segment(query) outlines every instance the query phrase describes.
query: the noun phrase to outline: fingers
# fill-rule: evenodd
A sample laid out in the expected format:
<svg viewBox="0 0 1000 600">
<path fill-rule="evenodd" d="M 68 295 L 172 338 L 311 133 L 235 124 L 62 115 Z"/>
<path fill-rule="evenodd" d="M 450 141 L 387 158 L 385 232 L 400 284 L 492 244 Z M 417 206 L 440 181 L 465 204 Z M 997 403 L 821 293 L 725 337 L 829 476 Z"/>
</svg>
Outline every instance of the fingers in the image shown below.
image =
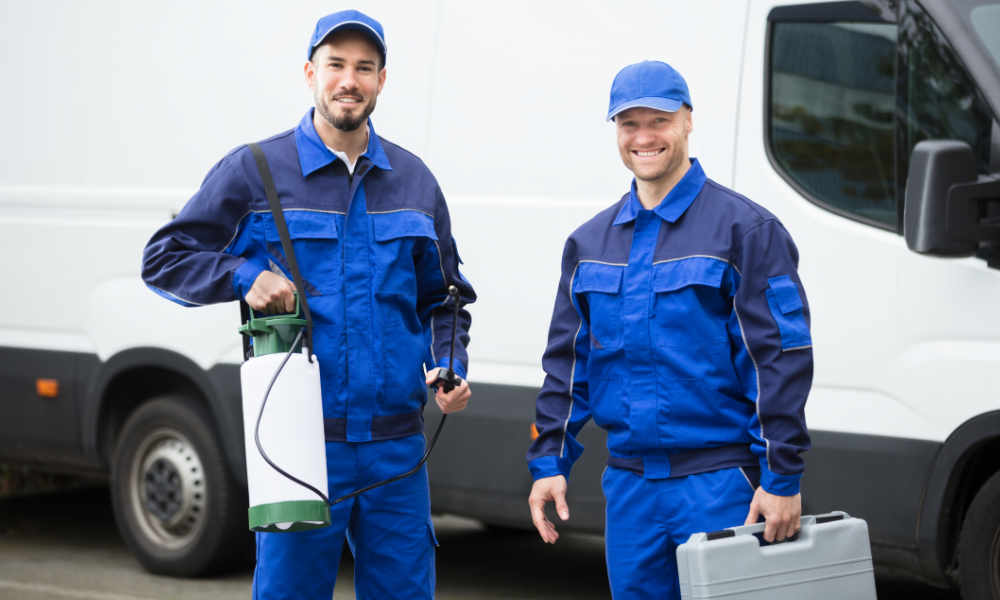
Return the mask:
<svg viewBox="0 0 1000 600">
<path fill-rule="evenodd" d="M 442 370 L 440 367 L 431 369 L 426 373 L 425 382 L 428 386 L 432 385 L 437 379 L 440 373 L 443 369 Z"/>
<path fill-rule="evenodd" d="M 438 386 L 435 399 L 439 407 L 444 414 L 461 411 L 466 407 L 471 396 L 471 391 L 467 381 L 463 380 L 460 385 L 450 392 L 445 393 L 442 386 Z"/>
<path fill-rule="evenodd" d="M 546 543 L 555 543 L 559 536 L 553 524 L 545 517 L 544 510 L 545 501 L 533 495 L 529 497 L 529 505 L 531 513 L 532 521 L 542 540 Z"/>
<path fill-rule="evenodd" d="M 255 310 L 269 314 L 277 314 L 293 312 L 295 308 L 294 291 L 294 286 L 285 278 L 269 271 L 263 271 L 258 276 L 244 298 L 250 307 Z"/>
<path fill-rule="evenodd" d="M 770 543 L 776 541 L 781 542 L 794 536 L 799 530 L 801 526 L 801 497 L 797 495 L 788 497 L 769 494 L 759 487 L 750 506 L 750 512 L 746 524 L 751 524 L 751 516 L 756 520 L 758 514 L 762 514 L 765 520 L 764 540 Z"/>
<path fill-rule="evenodd" d="M 570 515 L 568 505 L 566 501 L 565 492 L 567 490 L 557 488 L 554 493 L 555 504 L 557 513 L 563 521 L 568 520 Z"/>
<path fill-rule="evenodd" d="M 554 499 L 558 507 L 561 499 L 565 516 L 560 512 L 560 517 L 564 519 L 568 518 L 568 508 L 565 501 L 566 480 L 562 475 L 544 478 L 534 481 L 529 497 L 529 505 L 533 523 L 542 539 L 546 543 L 554 543 L 558 540 L 559 535 L 553 523 L 546 518 L 544 510 L 546 503 Z"/>
<path fill-rule="evenodd" d="M 748 514 L 745 520 L 744 525 L 751 525 L 758 522 L 760 515 L 757 496 L 756 493 L 750 505 Z"/>
<path fill-rule="evenodd" d="M 776 538 L 779 527 L 776 519 L 767 519 L 765 516 L 765 522 L 764 539 L 768 542 L 774 542 Z M 780 541 L 785 538 L 782 537 L 778 539 Z"/>
</svg>

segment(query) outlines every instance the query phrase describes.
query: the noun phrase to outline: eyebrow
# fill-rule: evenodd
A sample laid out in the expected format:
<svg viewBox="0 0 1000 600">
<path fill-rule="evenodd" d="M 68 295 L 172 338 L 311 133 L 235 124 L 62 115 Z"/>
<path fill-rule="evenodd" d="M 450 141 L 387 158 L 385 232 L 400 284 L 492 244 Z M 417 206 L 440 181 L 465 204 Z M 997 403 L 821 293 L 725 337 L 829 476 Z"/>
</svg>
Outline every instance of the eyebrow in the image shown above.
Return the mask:
<svg viewBox="0 0 1000 600">
<path fill-rule="evenodd" d="M 343 62 L 349 62 L 345 58 L 333 55 L 327 57 L 327 62 L 332 62 L 336 61 Z M 357 64 L 364 65 L 375 65 L 376 61 L 369 59 L 363 59 L 358 61 L 357 60 Z"/>
</svg>

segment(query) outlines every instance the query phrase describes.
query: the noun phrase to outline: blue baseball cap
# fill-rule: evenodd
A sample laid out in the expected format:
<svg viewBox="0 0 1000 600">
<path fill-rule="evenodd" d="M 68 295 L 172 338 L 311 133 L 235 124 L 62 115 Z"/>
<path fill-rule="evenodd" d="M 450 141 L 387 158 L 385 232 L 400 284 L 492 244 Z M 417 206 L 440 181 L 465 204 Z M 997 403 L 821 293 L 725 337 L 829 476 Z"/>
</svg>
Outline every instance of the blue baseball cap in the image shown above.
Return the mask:
<svg viewBox="0 0 1000 600">
<path fill-rule="evenodd" d="M 644 107 L 669 112 L 676 112 L 683 104 L 693 109 L 687 85 L 682 76 L 672 66 L 660 61 L 644 61 L 624 67 L 616 76 L 612 84 L 607 120 L 611 120 L 621 112 L 634 107 Z"/>
<path fill-rule="evenodd" d="M 351 30 L 359 31 L 367 35 L 375 45 L 379 51 L 383 67 L 386 62 L 386 46 L 384 32 L 380 23 L 374 19 L 357 10 L 344 10 L 325 16 L 318 20 L 310 40 L 307 52 L 307 60 L 311 60 L 314 50 L 328 37 L 336 31 Z"/>
</svg>

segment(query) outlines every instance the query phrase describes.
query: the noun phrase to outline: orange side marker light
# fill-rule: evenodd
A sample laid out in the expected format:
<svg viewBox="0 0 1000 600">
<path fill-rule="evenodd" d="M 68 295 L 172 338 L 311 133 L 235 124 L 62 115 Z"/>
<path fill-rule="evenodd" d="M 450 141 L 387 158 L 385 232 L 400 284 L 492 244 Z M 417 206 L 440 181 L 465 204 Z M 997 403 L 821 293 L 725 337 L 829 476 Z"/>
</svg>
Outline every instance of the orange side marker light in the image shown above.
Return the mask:
<svg viewBox="0 0 1000 600">
<path fill-rule="evenodd" d="M 39 397 L 50 398 L 54 398 L 58 397 L 59 391 L 59 380 L 53 379 L 40 378 L 36 380 L 36 392 Z"/>
</svg>

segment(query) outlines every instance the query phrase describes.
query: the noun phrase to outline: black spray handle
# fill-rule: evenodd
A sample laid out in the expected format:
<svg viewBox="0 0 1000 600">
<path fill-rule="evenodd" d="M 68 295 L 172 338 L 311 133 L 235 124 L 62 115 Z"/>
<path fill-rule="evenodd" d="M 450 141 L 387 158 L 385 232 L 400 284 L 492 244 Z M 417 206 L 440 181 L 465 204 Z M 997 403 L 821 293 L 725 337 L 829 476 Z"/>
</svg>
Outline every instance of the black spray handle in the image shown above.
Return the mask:
<svg viewBox="0 0 1000 600">
<path fill-rule="evenodd" d="M 439 374 L 436 380 L 429 387 L 436 388 L 439 384 L 445 393 L 450 392 L 461 385 L 462 381 L 454 372 L 454 361 L 458 314 L 460 309 L 459 292 L 456 286 L 450 285 L 448 288 L 449 300 L 452 304 L 453 310 L 452 332 L 450 345 L 449 366 L 444 375 Z"/>
</svg>

